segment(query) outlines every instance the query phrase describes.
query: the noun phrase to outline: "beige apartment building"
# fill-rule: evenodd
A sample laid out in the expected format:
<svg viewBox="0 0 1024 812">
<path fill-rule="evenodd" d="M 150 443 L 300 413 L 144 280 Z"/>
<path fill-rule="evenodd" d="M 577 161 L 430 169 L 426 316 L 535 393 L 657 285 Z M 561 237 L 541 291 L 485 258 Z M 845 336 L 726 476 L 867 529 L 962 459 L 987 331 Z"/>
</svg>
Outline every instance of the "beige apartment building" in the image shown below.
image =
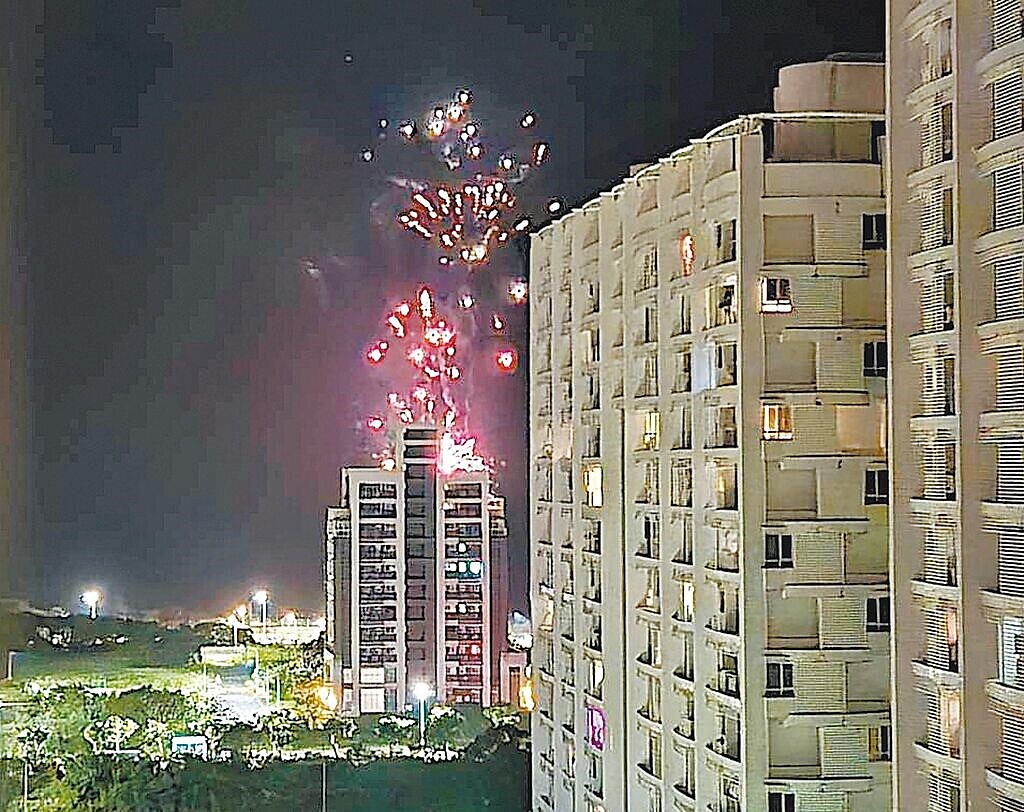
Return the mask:
<svg viewBox="0 0 1024 812">
<path fill-rule="evenodd" d="M 533 718 L 533 809 L 588 812 L 796 812 L 861 812 L 891 808 L 891 748 L 886 436 L 885 217 L 881 153 L 884 149 L 883 65 L 850 55 L 781 70 L 772 113 L 742 116 L 649 166 L 635 167 L 622 183 L 534 234 L 531 255 L 531 540 L 534 674 L 539 708 Z"/>
<path fill-rule="evenodd" d="M 1024 810 L 1024 357 L 1024 264 L 1022 70 L 1024 55 L 1021 0 L 892 0 L 887 3 L 888 44 L 890 261 L 888 295 L 893 385 L 890 416 L 894 481 L 891 524 L 896 735 L 894 780 L 896 808 L 934 811 Z"/>
</svg>

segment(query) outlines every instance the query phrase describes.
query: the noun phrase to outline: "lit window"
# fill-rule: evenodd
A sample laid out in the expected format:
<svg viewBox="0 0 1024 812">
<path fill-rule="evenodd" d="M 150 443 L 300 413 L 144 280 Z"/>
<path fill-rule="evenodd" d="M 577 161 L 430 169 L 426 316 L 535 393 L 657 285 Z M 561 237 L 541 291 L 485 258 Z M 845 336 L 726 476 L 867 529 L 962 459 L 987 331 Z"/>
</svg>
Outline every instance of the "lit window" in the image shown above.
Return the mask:
<svg viewBox="0 0 1024 812">
<path fill-rule="evenodd" d="M 655 451 L 659 449 L 660 443 L 660 413 L 655 410 L 645 412 L 643 429 L 642 446 L 645 450 L 650 450 Z"/>
<path fill-rule="evenodd" d="M 587 507 L 601 508 L 603 504 L 603 467 L 599 464 L 594 464 L 584 469 L 583 474 L 583 481 Z"/>
<path fill-rule="evenodd" d="M 680 239 L 680 244 L 681 266 L 683 276 L 689 276 L 693 273 L 696 259 L 695 246 L 695 240 L 692 234 L 688 233 L 684 233 Z"/>
<path fill-rule="evenodd" d="M 880 761 L 891 761 L 891 727 L 887 725 L 869 728 L 868 735 L 868 753 L 869 761 L 875 762 Z"/>
<path fill-rule="evenodd" d="M 875 598 L 868 598 L 866 604 L 866 632 L 888 632 L 890 629 L 890 600 L 888 596 Z"/>
<path fill-rule="evenodd" d="M 765 568 L 793 568 L 793 543 L 791 534 L 766 533 L 765 538 Z"/>
<path fill-rule="evenodd" d="M 766 404 L 762 406 L 762 416 L 763 438 L 767 440 L 789 440 L 793 439 L 791 416 L 791 410 L 788 405 Z"/>
<path fill-rule="evenodd" d="M 761 311 L 768 313 L 787 313 L 792 312 L 793 306 L 790 280 L 786 278 L 771 277 L 762 279 L 761 290 Z"/>
<path fill-rule="evenodd" d="M 874 342 L 865 342 L 863 352 L 863 373 L 865 377 L 886 377 L 887 373 L 887 344 L 884 340 Z"/>
<path fill-rule="evenodd" d="M 766 683 L 765 696 L 778 698 L 795 696 L 793 676 L 793 665 L 789 663 L 768 662 L 766 666 Z"/>
<path fill-rule="evenodd" d="M 886 246 L 886 216 L 884 213 L 862 214 L 862 249 L 869 250 L 884 249 Z"/>
<path fill-rule="evenodd" d="M 680 615 L 679 620 L 686 622 L 692 622 L 694 615 L 694 584 L 690 581 L 684 581 L 681 585 Z"/>
<path fill-rule="evenodd" d="M 889 503 L 888 480 L 887 469 L 867 469 L 865 473 L 864 505 L 884 505 Z"/>
</svg>

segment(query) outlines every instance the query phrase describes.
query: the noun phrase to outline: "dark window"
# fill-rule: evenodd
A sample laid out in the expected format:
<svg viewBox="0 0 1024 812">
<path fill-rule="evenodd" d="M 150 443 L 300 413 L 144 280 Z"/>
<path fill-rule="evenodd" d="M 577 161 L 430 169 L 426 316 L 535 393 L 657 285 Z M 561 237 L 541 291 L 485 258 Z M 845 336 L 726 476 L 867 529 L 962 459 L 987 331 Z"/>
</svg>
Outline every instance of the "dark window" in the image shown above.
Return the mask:
<svg viewBox="0 0 1024 812">
<path fill-rule="evenodd" d="M 863 357 L 863 372 L 866 377 L 886 377 L 887 373 L 887 344 L 884 340 L 875 342 L 867 342 L 864 344 Z"/>
<path fill-rule="evenodd" d="M 890 630 L 890 598 L 888 596 L 876 598 L 868 598 L 866 605 L 866 631 L 871 632 L 886 632 Z"/>
<path fill-rule="evenodd" d="M 765 537 L 765 568 L 793 568 L 792 534 L 785 534 L 767 533 Z"/>
<path fill-rule="evenodd" d="M 775 791 L 768 792 L 768 812 L 795 812 L 796 808 L 796 798 L 795 793 Z"/>
<path fill-rule="evenodd" d="M 886 246 L 886 216 L 884 213 L 862 214 L 862 249 L 867 250 L 884 249 Z"/>
<path fill-rule="evenodd" d="M 889 500 L 889 493 L 887 469 L 867 469 L 865 473 L 864 505 L 873 505 L 888 504 Z"/>
<path fill-rule="evenodd" d="M 765 696 L 770 697 L 791 697 L 795 696 L 793 677 L 793 665 L 789 663 L 768 662 L 766 666 L 766 685 Z"/>
</svg>

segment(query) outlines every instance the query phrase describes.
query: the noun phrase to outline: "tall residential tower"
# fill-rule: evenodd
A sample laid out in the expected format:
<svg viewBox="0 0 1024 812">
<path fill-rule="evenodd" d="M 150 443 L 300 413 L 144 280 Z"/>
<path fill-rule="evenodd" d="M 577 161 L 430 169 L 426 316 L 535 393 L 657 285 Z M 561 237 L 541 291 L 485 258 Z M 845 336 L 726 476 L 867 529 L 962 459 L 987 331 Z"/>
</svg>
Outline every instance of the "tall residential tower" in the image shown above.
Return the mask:
<svg viewBox="0 0 1024 812">
<path fill-rule="evenodd" d="M 325 571 L 328 661 L 333 681 L 343 690 L 345 710 L 358 713 L 402 710 L 409 701 L 413 684 L 428 683 L 442 702 L 488 705 L 497 700 L 501 653 L 507 650 L 507 534 L 503 498 L 494 495 L 487 472 L 438 472 L 440 433 L 432 425 L 405 428 L 392 471 L 374 467 L 343 468 L 340 506 L 327 509 Z"/>
<path fill-rule="evenodd" d="M 535 234 L 531 254 L 531 554 L 538 712 L 533 717 L 533 806 L 534 810 L 776 812 L 884 810 L 890 803 L 889 626 L 886 445 L 885 206 L 882 194 L 883 66 L 866 58 L 849 55 L 782 69 L 773 113 L 742 116 L 649 166 L 635 168 L 624 182 Z"/>
<path fill-rule="evenodd" d="M 894 485 L 891 511 L 895 713 L 899 721 L 895 739 L 895 808 L 937 812 L 1024 811 L 1024 282 L 1024 244 L 1022 76 L 1024 53 L 1021 0 L 891 0 L 887 3 L 889 208 L 890 212 L 889 329 L 893 381 L 890 416 Z"/>
</svg>

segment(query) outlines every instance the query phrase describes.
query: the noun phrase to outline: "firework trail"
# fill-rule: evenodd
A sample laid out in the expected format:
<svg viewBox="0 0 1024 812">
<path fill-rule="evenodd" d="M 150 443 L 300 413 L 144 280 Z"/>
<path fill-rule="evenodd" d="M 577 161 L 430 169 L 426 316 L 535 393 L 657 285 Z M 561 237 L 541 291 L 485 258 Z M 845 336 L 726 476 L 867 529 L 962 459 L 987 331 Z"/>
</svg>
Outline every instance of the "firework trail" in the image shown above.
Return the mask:
<svg viewBox="0 0 1024 812">
<path fill-rule="evenodd" d="M 436 251 L 439 266 L 467 269 L 467 282 L 446 301 L 425 284 L 418 285 L 416 295 L 398 303 L 383 317 L 383 333 L 366 348 L 365 357 L 371 367 L 388 368 L 397 355 L 404 369 L 394 379 L 411 379 L 407 388 L 391 386 L 380 412 L 366 418 L 366 427 L 378 441 L 377 461 L 385 469 L 395 468 L 394 439 L 403 426 L 425 423 L 441 427 L 438 468 L 441 473 L 484 470 L 493 464 L 478 453 L 478 440 L 465 427 L 465 401 L 458 389 L 478 352 L 471 354 L 465 368 L 458 360 L 460 349 L 487 344 L 494 369 L 501 374 L 514 374 L 520 357 L 506 337 L 508 318 L 499 306 L 485 307 L 472 283 L 473 273 L 488 263 L 495 251 L 529 230 L 532 221 L 521 211 L 516 189 L 550 156 L 549 144 L 538 139 L 518 152 L 493 150 L 484 139 L 482 124 L 473 117 L 471 91 L 459 90 L 419 119 L 407 119 L 394 124 L 383 118 L 378 121 L 378 140 L 384 142 L 394 133 L 400 144 L 432 159 L 438 177 L 419 179 L 392 174 L 385 181 L 404 196 L 403 203 L 389 214 L 383 198 L 370 208 L 381 224 L 390 217 L 393 223 L 428 242 Z M 519 307 L 527 302 L 527 280 L 517 276 L 509 281 L 504 295 L 508 304 Z M 517 132 L 529 135 L 537 122 L 536 114 L 527 112 L 519 119 Z M 365 148 L 359 156 L 368 163 L 379 159 L 377 148 Z M 441 312 L 437 299 L 454 306 L 453 312 Z"/>
</svg>

